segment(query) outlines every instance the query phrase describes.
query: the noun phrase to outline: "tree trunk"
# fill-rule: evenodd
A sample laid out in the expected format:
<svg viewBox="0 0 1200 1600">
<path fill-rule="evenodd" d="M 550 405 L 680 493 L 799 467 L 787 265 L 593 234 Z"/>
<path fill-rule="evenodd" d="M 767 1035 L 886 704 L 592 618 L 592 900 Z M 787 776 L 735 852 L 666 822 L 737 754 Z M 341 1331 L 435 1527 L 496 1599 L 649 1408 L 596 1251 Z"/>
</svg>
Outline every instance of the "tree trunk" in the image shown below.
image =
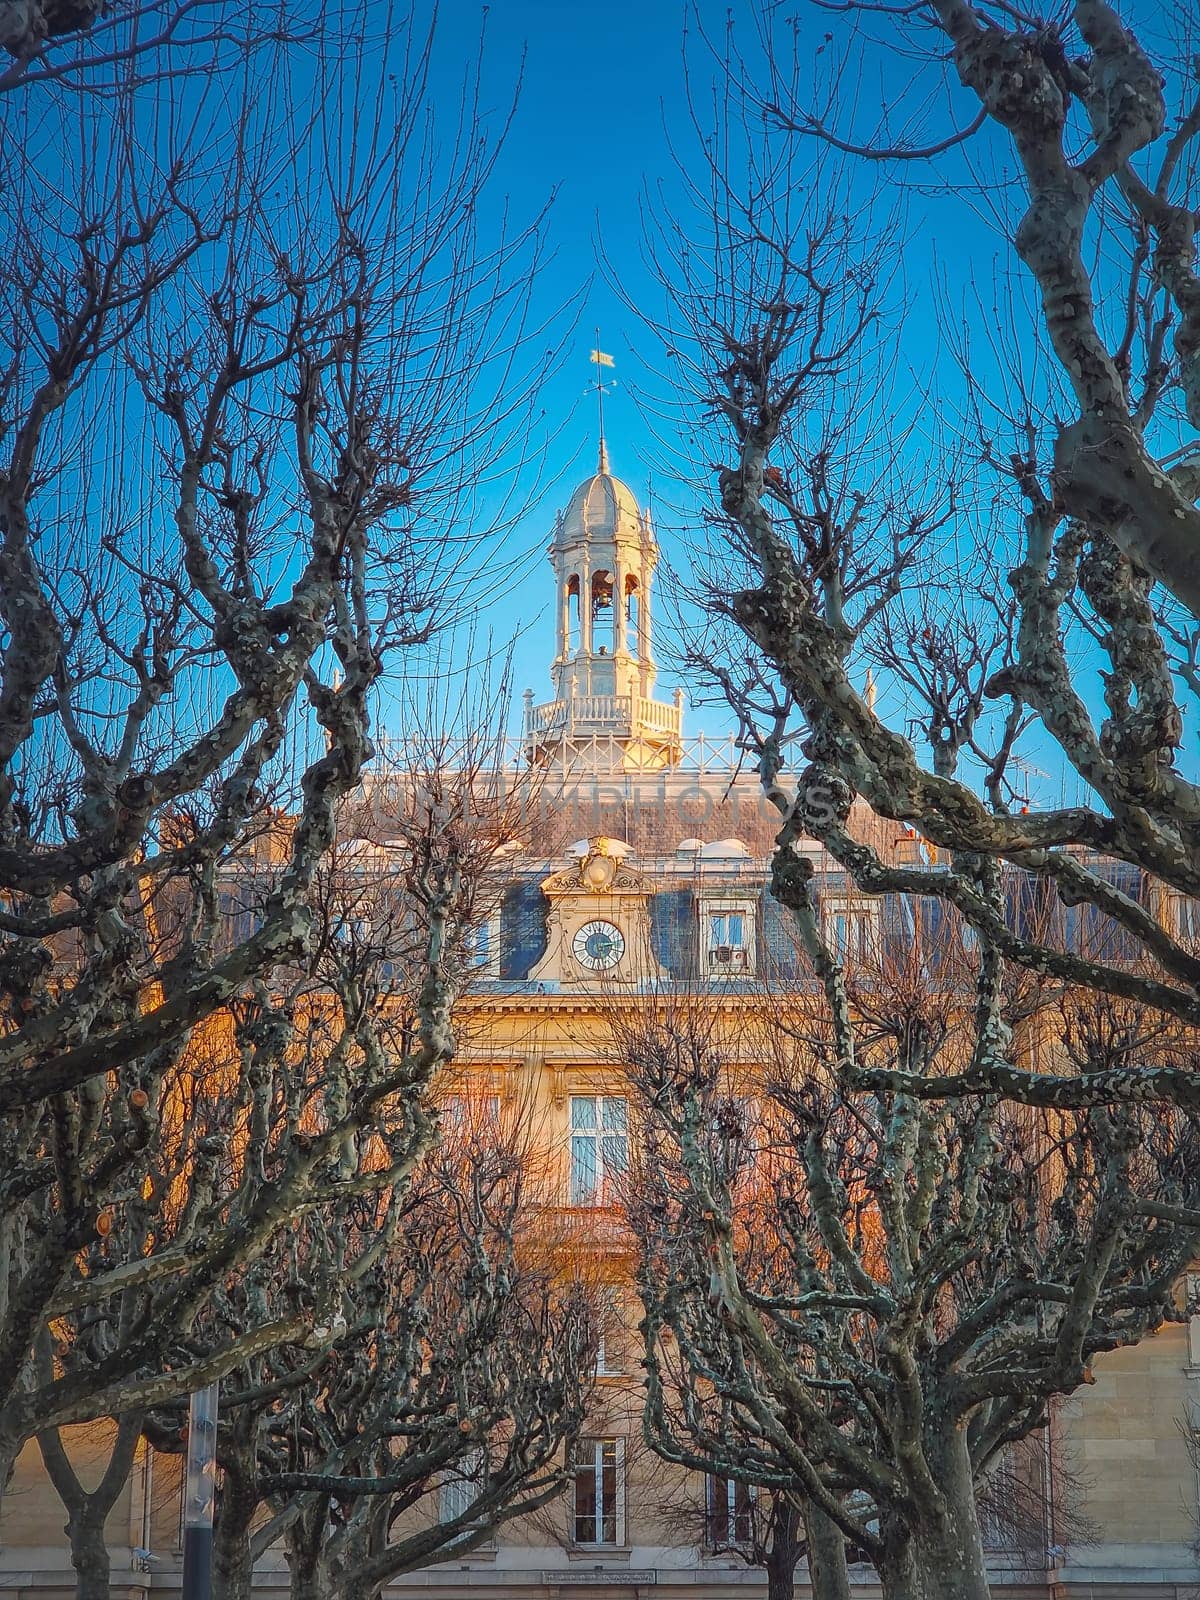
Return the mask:
<svg viewBox="0 0 1200 1600">
<path fill-rule="evenodd" d="M 328 1503 L 322 1495 L 314 1506 L 300 1513 L 287 1530 L 285 1537 L 285 1551 L 290 1575 L 289 1600 L 335 1600 L 336 1591 L 328 1561 L 322 1550 L 327 1529 Z"/>
<path fill-rule="evenodd" d="M 290 1574 L 289 1600 L 336 1600 L 336 1589 L 320 1559 L 301 1568 L 293 1567 Z"/>
<path fill-rule="evenodd" d="M 800 1518 L 795 1502 L 787 1495 L 777 1492 L 770 1495 L 770 1510 L 766 1528 L 764 1569 L 767 1577 L 768 1600 L 794 1600 L 795 1569 L 804 1546 L 799 1534 Z"/>
<path fill-rule="evenodd" d="M 773 1554 L 765 1563 L 768 1600 L 794 1600 L 795 1582 L 795 1568 L 794 1563 L 783 1561 Z"/>
<path fill-rule="evenodd" d="M 110 1600 L 110 1559 L 104 1532 L 105 1514 L 86 1504 L 78 1513 L 72 1514 L 68 1527 L 72 1563 L 76 1573 L 76 1600 Z"/>
<path fill-rule="evenodd" d="M 20 1443 L 0 1435 L 0 1509 L 3 1505 L 15 1468 L 16 1460 L 21 1448 Z"/>
<path fill-rule="evenodd" d="M 326 1600 L 324 1592 L 318 1580 L 317 1573 L 311 1569 L 305 1572 L 291 1571 L 289 1588 L 289 1600 Z"/>
<path fill-rule="evenodd" d="M 914 1558 L 922 1587 L 923 1600 L 991 1600 L 977 1513 L 974 1485 L 963 1429 L 956 1428 L 937 1450 L 927 1452 L 942 1503 L 939 1512 L 915 1516 L 911 1527 Z"/>
<path fill-rule="evenodd" d="M 922 1589 L 916 1566 L 912 1542 L 907 1527 L 892 1512 L 883 1516 L 881 1530 L 884 1550 L 876 1565 L 880 1581 L 882 1600 L 923 1600 Z"/>
<path fill-rule="evenodd" d="M 844 1536 L 828 1516 L 810 1502 L 805 1502 L 804 1521 L 807 1536 L 809 1573 L 813 1600 L 852 1600 Z"/>
<path fill-rule="evenodd" d="M 260 1502 L 242 1473 L 226 1458 L 224 1481 L 220 1491 L 214 1525 L 213 1558 L 213 1600 L 250 1600 L 254 1565 L 251 1537 L 254 1516 Z"/>
</svg>

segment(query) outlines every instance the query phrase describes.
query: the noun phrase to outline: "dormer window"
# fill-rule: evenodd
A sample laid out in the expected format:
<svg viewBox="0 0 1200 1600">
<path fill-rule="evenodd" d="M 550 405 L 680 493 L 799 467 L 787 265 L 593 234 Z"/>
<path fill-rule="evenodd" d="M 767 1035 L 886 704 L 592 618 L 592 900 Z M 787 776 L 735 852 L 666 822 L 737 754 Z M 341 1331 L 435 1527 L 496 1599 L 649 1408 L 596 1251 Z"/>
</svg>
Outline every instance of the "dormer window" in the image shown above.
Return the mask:
<svg viewBox="0 0 1200 1600">
<path fill-rule="evenodd" d="M 746 977 L 755 972 L 755 907 L 753 902 L 705 898 L 700 904 L 701 961 L 704 974 L 714 977 Z"/>
<path fill-rule="evenodd" d="M 500 912 L 497 908 L 489 917 L 467 930 L 464 936 L 464 959 L 466 967 L 476 977 L 498 977 L 500 969 Z"/>
<path fill-rule="evenodd" d="M 1166 930 L 1176 938 L 1188 944 L 1200 942 L 1200 900 L 1175 892 L 1169 892 L 1166 897 Z"/>
<path fill-rule="evenodd" d="M 747 954 L 745 915 L 739 911 L 711 914 L 709 921 L 709 951 L 711 964 L 745 967 Z"/>
<path fill-rule="evenodd" d="M 822 895 L 822 919 L 825 938 L 834 957 L 844 965 L 857 966 L 870 961 L 877 954 L 879 933 L 879 911 L 877 902 L 862 897 Z"/>
</svg>

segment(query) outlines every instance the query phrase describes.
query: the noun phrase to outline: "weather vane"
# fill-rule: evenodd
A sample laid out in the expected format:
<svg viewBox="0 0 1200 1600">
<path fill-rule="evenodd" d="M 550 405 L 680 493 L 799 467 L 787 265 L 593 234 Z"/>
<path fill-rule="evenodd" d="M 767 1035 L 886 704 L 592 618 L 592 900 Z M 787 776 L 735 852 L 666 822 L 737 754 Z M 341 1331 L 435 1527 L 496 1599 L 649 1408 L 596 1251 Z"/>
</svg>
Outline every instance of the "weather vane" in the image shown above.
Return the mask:
<svg viewBox="0 0 1200 1600">
<path fill-rule="evenodd" d="M 604 431 L 603 399 L 607 388 L 615 386 L 615 381 L 610 385 L 604 381 L 604 368 L 612 369 L 615 365 L 613 356 L 600 349 L 600 334 L 597 326 L 595 346 L 590 353 L 590 359 L 596 369 L 595 384 L 598 406 L 599 438 L 599 472 L 608 471 L 608 462 Z"/>
</svg>

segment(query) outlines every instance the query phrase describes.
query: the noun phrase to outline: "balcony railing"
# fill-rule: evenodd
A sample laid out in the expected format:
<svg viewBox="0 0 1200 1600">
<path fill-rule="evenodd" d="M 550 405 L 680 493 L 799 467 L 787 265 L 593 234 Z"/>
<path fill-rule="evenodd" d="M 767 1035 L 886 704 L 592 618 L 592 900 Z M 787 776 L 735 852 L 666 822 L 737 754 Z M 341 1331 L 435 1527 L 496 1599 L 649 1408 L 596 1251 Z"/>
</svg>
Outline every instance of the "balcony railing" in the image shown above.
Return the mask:
<svg viewBox="0 0 1200 1600">
<path fill-rule="evenodd" d="M 445 770 L 480 765 L 478 744 L 463 738 L 460 749 L 448 741 L 423 743 L 416 739 L 393 739 L 382 733 L 375 735 L 376 756 L 371 768 L 374 778 L 425 772 L 438 765 Z M 671 766 L 694 777 L 716 772 L 727 778 L 740 771 L 754 783 L 754 758 L 734 735 L 716 736 L 700 734 L 682 737 L 676 732 Z M 484 764 L 498 774 L 516 774 L 531 763 L 530 745 L 549 735 L 567 733 L 565 710 L 557 721 L 556 711 L 566 703 L 557 701 L 533 708 L 523 736 L 497 739 L 485 753 Z M 627 770 L 623 742 L 632 731 L 591 724 L 583 727 L 575 723 L 571 743 L 578 766 L 597 776 Z M 643 701 L 672 715 L 676 708 Z"/>
<path fill-rule="evenodd" d="M 536 737 L 577 731 L 583 734 L 610 732 L 618 736 L 631 736 L 637 733 L 650 733 L 678 742 L 682 732 L 682 707 L 642 697 L 599 694 L 575 696 L 529 707 L 526 726 L 528 736 Z"/>
</svg>

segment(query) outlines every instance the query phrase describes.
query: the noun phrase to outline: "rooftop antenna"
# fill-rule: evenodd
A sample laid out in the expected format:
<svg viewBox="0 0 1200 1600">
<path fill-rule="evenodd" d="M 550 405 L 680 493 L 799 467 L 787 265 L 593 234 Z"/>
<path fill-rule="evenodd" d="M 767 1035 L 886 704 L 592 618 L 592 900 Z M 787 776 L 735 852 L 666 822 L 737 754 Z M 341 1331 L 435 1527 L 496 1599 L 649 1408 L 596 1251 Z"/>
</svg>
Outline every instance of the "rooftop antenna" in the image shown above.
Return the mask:
<svg viewBox="0 0 1200 1600">
<path fill-rule="evenodd" d="M 1025 780 L 1024 792 L 1019 793 L 1019 797 L 1028 808 L 1032 801 L 1030 778 L 1036 778 L 1048 781 L 1050 775 L 1026 758 L 1013 754 L 1009 758 L 1011 764 Z"/>
<path fill-rule="evenodd" d="M 590 354 L 590 360 L 596 366 L 595 383 L 598 406 L 599 438 L 599 458 L 598 471 L 606 474 L 609 470 L 609 466 L 604 431 L 603 400 L 606 387 L 604 379 L 604 368 L 613 369 L 615 359 L 600 348 L 600 336 L 598 326 L 595 331 L 596 343 Z"/>
</svg>

